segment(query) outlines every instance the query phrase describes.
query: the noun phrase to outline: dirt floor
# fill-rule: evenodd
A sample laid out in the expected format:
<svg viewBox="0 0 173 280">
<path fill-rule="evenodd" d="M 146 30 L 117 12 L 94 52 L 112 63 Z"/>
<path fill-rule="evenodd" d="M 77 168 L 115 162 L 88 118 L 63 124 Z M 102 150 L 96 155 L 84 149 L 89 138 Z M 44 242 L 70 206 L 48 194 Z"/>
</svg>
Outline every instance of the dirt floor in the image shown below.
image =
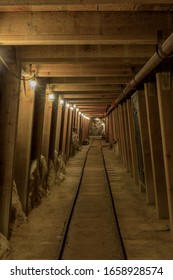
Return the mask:
<svg viewBox="0 0 173 280">
<path fill-rule="evenodd" d="M 140 192 L 139 187 L 134 185 L 133 180 L 123 167 L 120 161 L 115 158 L 115 153 L 108 148 L 105 148 L 105 155 L 112 187 L 118 217 L 119 217 L 120 228 L 123 236 L 128 259 L 173 259 L 173 239 L 169 230 L 169 220 L 158 220 L 156 211 L 154 207 L 146 205 L 145 198 L 145 194 Z M 51 188 L 48 196 L 43 198 L 40 206 L 32 210 L 28 217 L 28 221 L 13 229 L 13 231 L 10 242 L 10 259 L 17 260 L 25 260 L 29 259 L 34 260 L 42 259 L 53 260 L 57 259 L 58 250 L 66 221 L 69 211 L 71 202 L 74 196 L 74 193 L 79 181 L 79 177 L 88 146 L 83 146 L 81 151 L 73 158 L 68 161 L 66 168 L 66 179 L 60 185 L 56 185 Z"/>
</svg>

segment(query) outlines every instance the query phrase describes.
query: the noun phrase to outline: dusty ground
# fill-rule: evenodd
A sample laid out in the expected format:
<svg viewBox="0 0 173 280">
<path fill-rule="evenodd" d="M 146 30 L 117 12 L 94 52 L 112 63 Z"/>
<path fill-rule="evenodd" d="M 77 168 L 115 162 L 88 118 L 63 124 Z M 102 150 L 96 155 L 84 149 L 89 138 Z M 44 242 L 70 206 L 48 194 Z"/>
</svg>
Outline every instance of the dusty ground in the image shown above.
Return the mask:
<svg viewBox="0 0 173 280">
<path fill-rule="evenodd" d="M 30 213 L 28 217 L 28 222 L 20 225 L 19 227 L 14 228 L 10 242 L 11 252 L 10 259 L 21 260 L 25 260 L 29 259 L 33 260 L 46 259 L 51 260 L 56 258 L 64 226 L 69 210 L 70 205 L 74 195 L 75 189 L 78 184 L 81 171 L 85 157 L 86 151 L 89 148 L 85 145 L 80 152 L 73 158 L 68 161 L 66 168 L 66 179 L 59 185 L 54 185 L 50 190 L 50 194 L 42 199 L 42 203 L 38 208 L 34 208 Z"/>
<path fill-rule="evenodd" d="M 128 259 L 173 259 L 173 241 L 169 227 L 169 220 L 158 220 L 156 211 L 154 207 L 146 205 L 145 198 L 145 194 L 141 194 L 139 188 L 133 184 L 133 181 L 129 174 L 123 169 L 122 165 L 109 148 L 106 148 L 106 160 L 109 170 L 109 174 L 113 190 L 114 198 L 121 230 L 123 237 Z M 10 259 L 19 259 L 24 260 L 29 259 L 33 260 L 40 259 L 56 259 L 59 246 L 64 227 L 76 186 L 78 184 L 81 168 L 88 146 L 84 146 L 82 150 L 73 158 L 68 161 L 66 172 L 66 179 L 58 186 L 53 186 L 50 190 L 50 194 L 46 197 L 42 199 L 42 203 L 39 207 L 32 210 L 28 217 L 28 222 L 21 225 L 14 229 L 10 242 L 11 252 Z"/>
</svg>

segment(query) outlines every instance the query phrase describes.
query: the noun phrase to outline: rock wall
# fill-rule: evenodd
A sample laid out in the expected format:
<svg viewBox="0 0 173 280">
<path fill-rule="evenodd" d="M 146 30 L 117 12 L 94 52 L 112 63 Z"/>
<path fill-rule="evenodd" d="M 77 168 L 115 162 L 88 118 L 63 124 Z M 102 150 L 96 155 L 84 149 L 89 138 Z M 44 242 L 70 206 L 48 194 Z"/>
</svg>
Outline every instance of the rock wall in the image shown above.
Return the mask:
<svg viewBox="0 0 173 280">
<path fill-rule="evenodd" d="M 65 159 L 64 159 L 62 154 L 57 152 L 55 149 L 54 154 L 54 162 L 51 160 L 49 160 L 49 169 L 48 174 L 47 185 L 50 187 L 55 184 L 59 184 L 61 182 L 65 179 Z"/>
<path fill-rule="evenodd" d="M 73 156 L 71 157 L 75 156 L 75 155 L 79 150 L 80 147 L 79 142 L 79 137 L 77 133 L 77 131 L 75 128 L 72 132 L 71 144 L 70 149 L 70 156 Z"/>
<path fill-rule="evenodd" d="M 9 257 L 10 249 L 9 245 L 9 241 L 0 233 L 0 260 L 7 260 Z"/>
<path fill-rule="evenodd" d="M 22 223 L 27 221 L 27 218 L 24 212 L 23 211 L 22 207 L 18 194 L 16 185 L 14 181 L 13 182 L 12 198 L 11 209 L 11 217 L 10 221 L 11 227 L 15 224 L 17 226 Z"/>
<path fill-rule="evenodd" d="M 28 209 L 30 210 L 33 208 L 38 206 L 41 202 L 41 198 L 46 195 L 48 191 L 47 178 L 48 169 L 46 160 L 44 156 L 42 154 L 40 160 L 36 159 L 31 162 L 30 172 L 29 185 L 29 192 L 28 205 Z"/>
<path fill-rule="evenodd" d="M 97 118 L 93 118 L 90 120 L 89 129 L 89 135 L 92 136 L 104 136 L 105 132 L 105 121 L 106 120 Z"/>
</svg>

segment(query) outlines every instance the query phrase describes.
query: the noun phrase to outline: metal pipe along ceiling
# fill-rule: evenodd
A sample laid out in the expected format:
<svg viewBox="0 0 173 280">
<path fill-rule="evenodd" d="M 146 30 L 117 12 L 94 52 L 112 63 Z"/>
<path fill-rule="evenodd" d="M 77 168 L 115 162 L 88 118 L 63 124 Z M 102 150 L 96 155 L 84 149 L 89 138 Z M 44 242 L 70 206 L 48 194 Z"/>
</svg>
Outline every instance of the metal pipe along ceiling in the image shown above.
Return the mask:
<svg viewBox="0 0 173 280">
<path fill-rule="evenodd" d="M 108 110 L 106 114 L 107 117 L 115 108 L 130 92 L 134 90 L 135 87 L 155 69 L 164 59 L 169 57 L 173 52 L 173 33 L 171 33 L 171 34 L 163 44 L 161 48 L 159 49 L 158 50 L 143 67 L 133 79 L 131 80 L 123 91 L 117 98 Z"/>
</svg>

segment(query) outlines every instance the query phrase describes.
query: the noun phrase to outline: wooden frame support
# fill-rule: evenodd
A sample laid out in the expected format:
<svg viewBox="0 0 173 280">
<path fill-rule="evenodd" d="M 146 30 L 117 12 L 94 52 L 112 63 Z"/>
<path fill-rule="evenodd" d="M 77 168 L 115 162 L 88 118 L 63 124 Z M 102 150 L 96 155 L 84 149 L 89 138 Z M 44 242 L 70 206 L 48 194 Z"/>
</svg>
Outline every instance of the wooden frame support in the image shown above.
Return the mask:
<svg viewBox="0 0 173 280">
<path fill-rule="evenodd" d="M 123 116 L 123 106 L 124 105 L 120 104 L 118 106 L 119 115 L 119 119 L 120 133 L 121 137 L 122 149 L 122 158 L 123 164 L 126 169 L 127 166 L 127 154 L 126 150 L 125 135 L 124 119 Z"/>
<path fill-rule="evenodd" d="M 70 111 L 69 107 L 65 106 L 64 116 L 62 126 L 62 135 L 61 133 L 62 140 L 62 144 L 61 148 L 62 156 L 65 157 L 66 155 L 66 145 L 67 131 L 68 119 L 69 109 Z M 66 158 L 65 159 L 66 161 Z"/>
<path fill-rule="evenodd" d="M 45 108 L 46 92 L 46 82 L 43 82 L 43 80 L 38 79 L 38 82 L 40 86 L 35 90 L 35 95 L 34 93 L 35 98 L 34 105 L 33 127 L 32 136 L 32 141 L 31 158 L 32 160 L 36 159 L 40 160 L 41 154 L 42 143 L 43 131 L 44 113 Z"/>
<path fill-rule="evenodd" d="M 14 177 L 22 206 L 25 213 L 27 213 L 28 209 L 28 195 L 29 193 L 28 186 L 30 170 L 31 151 L 32 139 L 33 124 L 34 102 L 34 91 L 30 87 L 28 81 L 26 84 L 26 93 L 22 84 L 21 87 L 19 109 L 18 123 L 17 132 L 16 149 L 15 156 L 15 168 Z"/>
<path fill-rule="evenodd" d="M 72 132 L 73 126 L 72 128 L 73 122 L 72 123 L 73 118 L 73 115 L 77 113 L 76 112 L 72 110 L 70 110 L 68 116 L 68 122 L 67 133 L 66 148 L 66 160 L 67 158 L 67 161 L 70 156 L 70 150 L 71 142 Z"/>
<path fill-rule="evenodd" d="M 50 134 L 51 124 L 52 106 L 52 101 L 51 103 L 48 99 L 48 96 L 46 96 L 45 103 L 44 114 L 43 125 L 42 138 L 42 142 L 41 153 L 46 159 L 48 163 L 49 156 L 49 152 Z"/>
<path fill-rule="evenodd" d="M 171 69 L 169 69 L 161 73 L 157 73 L 156 76 L 156 82 L 158 94 L 159 113 L 160 117 L 161 128 L 161 132 L 163 147 L 163 151 L 165 167 L 166 182 L 167 186 L 168 202 L 169 213 L 171 230 L 173 230 L 173 170 L 173 120 L 173 84 L 173 73 Z"/>
<path fill-rule="evenodd" d="M 2 66 L 0 76 L 1 80 L 0 91 L 0 232 L 8 238 L 9 234 L 9 225 L 11 205 L 11 199 L 13 183 L 14 164 L 14 160 L 16 141 L 16 134 L 18 111 L 19 101 L 20 85 L 20 81 L 15 78 L 17 77 L 10 75 L 8 71 Z M 20 67 L 14 64 L 10 66 L 11 70 L 15 73 L 20 76 Z"/>
<path fill-rule="evenodd" d="M 61 134 L 62 118 L 63 105 L 59 103 L 59 97 L 58 100 L 58 107 L 57 116 L 56 129 L 55 144 L 55 150 L 59 153 L 60 140 Z"/>
<path fill-rule="evenodd" d="M 155 204 L 155 193 L 154 188 L 153 173 L 152 168 L 151 153 L 149 137 L 149 132 L 148 128 L 147 115 L 146 109 L 145 98 L 144 90 L 139 90 L 136 92 L 137 96 L 138 103 L 139 121 L 141 140 L 142 149 L 144 168 L 145 178 L 146 198 L 148 204 Z M 140 187 L 143 189 L 143 186 Z"/>
<path fill-rule="evenodd" d="M 118 146 L 118 155 L 121 160 L 122 160 L 122 145 L 120 131 L 119 116 L 119 111 L 117 106 L 115 109 L 115 118 L 116 128 L 115 126 L 116 130 L 116 139 Z"/>
<path fill-rule="evenodd" d="M 128 99 L 127 102 L 127 113 L 128 117 L 129 135 L 129 140 L 131 152 L 132 168 L 132 173 L 134 180 L 135 184 L 139 184 L 139 179 L 138 164 L 137 153 L 135 139 L 135 131 L 133 118 L 132 114 L 131 99 Z"/>
<path fill-rule="evenodd" d="M 151 155 L 154 184 L 155 194 L 156 207 L 159 219 L 160 218 L 167 218 L 169 217 L 168 208 L 168 204 L 166 184 L 164 164 L 163 153 L 161 134 L 160 121 L 159 117 L 158 100 L 157 95 L 156 86 L 155 82 L 149 82 L 151 83 L 146 83 L 144 84 L 145 94 L 146 105 L 147 117 L 149 132 L 149 138 L 151 151 Z"/>
</svg>

